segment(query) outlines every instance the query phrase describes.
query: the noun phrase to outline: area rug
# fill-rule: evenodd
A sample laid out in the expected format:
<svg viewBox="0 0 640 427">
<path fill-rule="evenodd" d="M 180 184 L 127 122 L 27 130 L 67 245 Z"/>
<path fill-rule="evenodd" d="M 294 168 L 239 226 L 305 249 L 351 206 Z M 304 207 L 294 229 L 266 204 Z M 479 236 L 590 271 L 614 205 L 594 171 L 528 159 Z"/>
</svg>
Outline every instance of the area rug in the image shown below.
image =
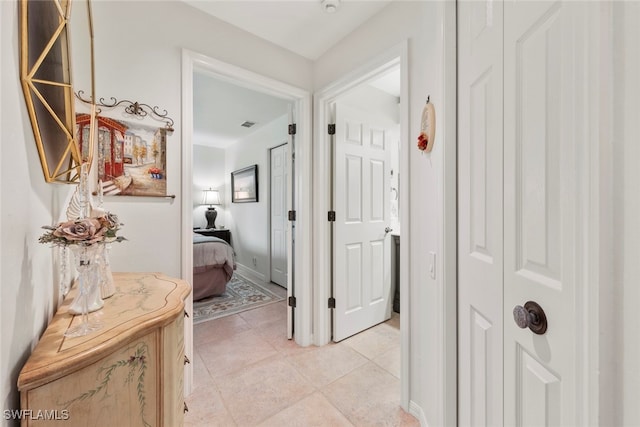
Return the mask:
<svg viewBox="0 0 640 427">
<path fill-rule="evenodd" d="M 234 273 L 229 283 L 227 284 L 225 293 L 219 296 L 210 297 L 199 301 L 194 301 L 193 305 L 194 325 L 199 323 L 234 314 L 284 300 L 284 298 L 257 284 L 236 273 Z"/>
</svg>

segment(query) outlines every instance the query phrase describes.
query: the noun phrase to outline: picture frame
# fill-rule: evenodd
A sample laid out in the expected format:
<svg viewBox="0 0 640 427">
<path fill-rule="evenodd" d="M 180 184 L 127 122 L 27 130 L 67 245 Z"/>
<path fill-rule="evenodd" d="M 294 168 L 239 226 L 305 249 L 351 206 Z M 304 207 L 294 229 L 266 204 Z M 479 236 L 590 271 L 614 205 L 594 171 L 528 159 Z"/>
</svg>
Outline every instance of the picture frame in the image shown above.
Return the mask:
<svg viewBox="0 0 640 427">
<path fill-rule="evenodd" d="M 234 170 L 231 174 L 232 203 L 237 203 L 258 202 L 258 165 L 255 164 L 235 171 Z"/>
</svg>

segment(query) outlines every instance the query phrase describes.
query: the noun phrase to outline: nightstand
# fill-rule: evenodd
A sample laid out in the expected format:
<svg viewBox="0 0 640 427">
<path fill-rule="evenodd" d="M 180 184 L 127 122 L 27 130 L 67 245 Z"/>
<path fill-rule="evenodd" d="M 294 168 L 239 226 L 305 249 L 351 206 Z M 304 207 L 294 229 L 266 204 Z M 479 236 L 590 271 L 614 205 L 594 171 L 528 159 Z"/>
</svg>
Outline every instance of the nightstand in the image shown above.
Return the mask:
<svg viewBox="0 0 640 427">
<path fill-rule="evenodd" d="M 211 236 L 219 238 L 226 241 L 227 243 L 231 244 L 231 237 L 230 230 L 226 229 L 194 229 L 193 231 L 199 234 L 206 236 Z"/>
</svg>

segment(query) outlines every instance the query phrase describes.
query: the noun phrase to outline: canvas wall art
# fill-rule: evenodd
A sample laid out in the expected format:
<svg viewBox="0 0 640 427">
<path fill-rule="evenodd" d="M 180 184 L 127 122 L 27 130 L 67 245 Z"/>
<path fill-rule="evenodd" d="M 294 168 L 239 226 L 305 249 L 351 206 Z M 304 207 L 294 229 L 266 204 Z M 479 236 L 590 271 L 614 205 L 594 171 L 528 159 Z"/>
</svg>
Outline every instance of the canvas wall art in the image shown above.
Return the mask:
<svg viewBox="0 0 640 427">
<path fill-rule="evenodd" d="M 167 195 L 166 152 L 167 128 L 149 126 L 144 124 L 121 120 L 99 115 L 97 119 L 97 162 L 95 163 L 97 179 L 105 196 L 158 196 L 163 197 Z M 88 148 L 90 115 L 86 114 L 77 114 L 76 119 L 76 130 L 82 152 Z"/>
</svg>

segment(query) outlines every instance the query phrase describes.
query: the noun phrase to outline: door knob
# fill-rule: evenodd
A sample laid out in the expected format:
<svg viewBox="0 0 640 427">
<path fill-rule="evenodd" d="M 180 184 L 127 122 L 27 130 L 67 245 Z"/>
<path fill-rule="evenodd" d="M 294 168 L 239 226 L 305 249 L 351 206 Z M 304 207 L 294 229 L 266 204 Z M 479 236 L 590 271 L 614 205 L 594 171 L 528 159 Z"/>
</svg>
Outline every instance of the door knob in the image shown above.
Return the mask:
<svg viewBox="0 0 640 427">
<path fill-rule="evenodd" d="M 387 234 L 391 232 L 392 230 L 393 232 L 393 229 L 389 227 L 386 227 L 384 231 L 385 231 L 385 234 Z"/>
<path fill-rule="evenodd" d="M 536 303 L 532 301 L 527 301 L 524 306 L 517 305 L 513 310 L 513 315 L 515 323 L 521 328 L 528 328 L 536 334 L 543 335 L 547 329 L 547 319 L 544 310 Z"/>
</svg>

